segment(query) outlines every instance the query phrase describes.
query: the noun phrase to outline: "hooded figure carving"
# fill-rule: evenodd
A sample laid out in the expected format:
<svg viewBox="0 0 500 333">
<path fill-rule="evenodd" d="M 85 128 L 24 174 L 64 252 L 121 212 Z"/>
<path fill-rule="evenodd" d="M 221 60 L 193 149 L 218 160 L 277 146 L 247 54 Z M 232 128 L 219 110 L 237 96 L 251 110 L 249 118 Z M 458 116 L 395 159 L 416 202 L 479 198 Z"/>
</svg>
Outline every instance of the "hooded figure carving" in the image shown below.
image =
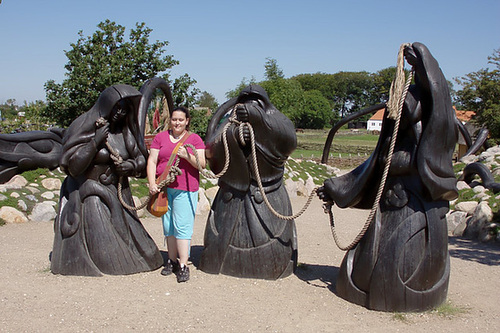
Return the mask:
<svg viewBox="0 0 500 333">
<path fill-rule="evenodd" d="M 437 306 L 446 299 L 450 268 L 447 240 L 447 226 L 445 216 L 449 209 L 449 201 L 457 197 L 456 180 L 452 166 L 452 157 L 458 135 L 447 82 L 437 62 L 422 43 L 414 43 L 404 50 L 405 58 L 415 71 L 415 84 L 411 85 L 404 103 L 399 131 L 389 172 L 377 213 L 366 233 L 356 247 L 347 252 L 341 265 L 336 287 L 338 296 L 371 309 L 385 311 L 421 311 Z M 371 208 L 380 182 L 395 122 L 384 116 L 382 130 L 376 149 L 367 161 L 346 175 L 326 180 L 323 187 L 318 190 L 318 195 L 325 201 L 331 200 L 340 207 Z"/>
<path fill-rule="evenodd" d="M 290 275 L 296 266 L 297 255 L 295 223 L 278 218 L 269 210 L 258 187 L 253 169 L 250 142 L 250 134 L 247 129 L 244 133 L 245 146 L 240 141 L 238 125 L 233 123 L 228 127 L 227 134 L 230 156 L 230 163 L 226 173 L 219 180 L 220 188 L 212 205 L 205 231 L 204 245 L 199 268 L 206 272 L 216 274 L 220 273 L 240 277 L 274 279 Z M 242 91 L 238 97 L 230 100 L 221 106 L 210 121 L 206 136 L 207 156 L 211 168 L 216 174 L 222 170 L 226 159 L 222 138 L 225 127 L 233 113 L 239 121 L 249 122 L 254 130 L 258 167 L 266 195 L 274 209 L 283 215 L 291 215 L 292 211 L 288 195 L 282 181 L 286 159 L 296 147 L 296 137 L 293 123 L 272 105 L 265 90 L 257 85 L 250 85 Z"/>
<path fill-rule="evenodd" d="M 142 94 L 129 85 L 115 85 L 104 90 L 93 107 L 74 121 L 67 130 L 64 136 L 60 167 L 68 175 L 62 185 L 59 212 L 54 224 L 55 234 L 51 263 L 51 271 L 56 274 L 98 276 L 104 274 L 129 274 L 153 270 L 161 266 L 163 259 L 156 245 L 142 225 L 135 212 L 124 209 L 118 199 L 117 188 L 119 177 L 123 175 L 123 200 L 130 205 L 134 205 L 127 176 L 135 176 L 144 175 L 147 155 L 140 133 L 137 117 L 138 107 Z M 120 165 L 115 165 L 105 141 L 118 152 L 123 161 Z"/>
</svg>

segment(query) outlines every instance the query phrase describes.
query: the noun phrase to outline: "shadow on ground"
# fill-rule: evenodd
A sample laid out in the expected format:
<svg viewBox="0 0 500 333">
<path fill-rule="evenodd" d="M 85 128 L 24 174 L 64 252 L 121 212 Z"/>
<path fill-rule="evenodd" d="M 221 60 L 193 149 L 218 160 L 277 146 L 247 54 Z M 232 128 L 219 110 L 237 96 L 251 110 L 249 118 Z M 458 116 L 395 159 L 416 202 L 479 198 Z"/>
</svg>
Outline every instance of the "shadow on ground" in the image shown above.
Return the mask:
<svg viewBox="0 0 500 333">
<path fill-rule="evenodd" d="M 495 266 L 500 265 L 500 245 L 493 243 L 483 243 L 473 240 L 455 237 L 449 237 L 449 243 L 450 247 L 449 252 L 452 257 L 475 262 L 487 265 Z"/>
<path fill-rule="evenodd" d="M 201 256 L 201 253 L 203 249 L 203 246 L 197 245 L 191 247 L 191 251 L 189 259 L 196 268 L 198 268 Z M 163 250 L 159 250 L 163 258 L 164 262 L 164 265 L 167 261 L 168 257 L 168 252 Z"/>
<path fill-rule="evenodd" d="M 315 286 L 321 288 L 327 288 L 334 293 L 336 293 L 335 288 L 335 284 L 338 276 L 339 268 L 334 266 L 319 265 L 300 263 L 296 269 L 295 274 L 300 280 L 304 281 L 310 285 Z M 321 285 L 318 281 L 322 282 Z"/>
</svg>

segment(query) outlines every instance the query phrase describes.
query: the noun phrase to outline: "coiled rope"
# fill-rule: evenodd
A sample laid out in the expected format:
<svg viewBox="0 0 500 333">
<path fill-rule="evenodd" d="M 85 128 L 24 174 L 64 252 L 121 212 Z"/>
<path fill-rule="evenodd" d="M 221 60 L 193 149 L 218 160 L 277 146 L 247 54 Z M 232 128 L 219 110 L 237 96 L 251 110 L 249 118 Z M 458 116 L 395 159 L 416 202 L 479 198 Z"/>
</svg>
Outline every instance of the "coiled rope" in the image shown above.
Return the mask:
<svg viewBox="0 0 500 333">
<path fill-rule="evenodd" d="M 330 221 L 331 231 L 336 244 L 342 251 L 347 251 L 355 247 L 363 237 L 373 220 L 378 209 L 379 205 L 385 186 L 389 169 L 391 164 L 402 113 L 402 111 L 408 90 L 413 77 L 413 71 L 411 71 L 404 86 L 400 83 L 404 81 L 405 74 L 404 71 L 404 59 L 403 54 L 404 48 L 411 44 L 402 44 L 398 54 L 398 62 L 395 80 L 391 86 L 388 104 L 388 117 L 395 120 L 395 123 L 388 153 L 388 157 L 384 166 L 383 174 L 377 194 L 369 215 L 363 227 L 354 240 L 346 246 L 342 245 L 335 230 L 334 217 L 331 209 L 333 202 L 324 203 L 324 211 L 330 215 Z"/>
</svg>

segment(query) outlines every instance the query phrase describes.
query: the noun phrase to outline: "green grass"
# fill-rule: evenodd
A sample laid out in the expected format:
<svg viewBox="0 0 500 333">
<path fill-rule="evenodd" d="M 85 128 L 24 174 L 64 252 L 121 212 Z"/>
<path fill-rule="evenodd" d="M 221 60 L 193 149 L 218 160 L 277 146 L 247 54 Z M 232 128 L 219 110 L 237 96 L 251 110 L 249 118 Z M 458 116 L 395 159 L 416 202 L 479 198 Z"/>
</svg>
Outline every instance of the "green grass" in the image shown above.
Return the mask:
<svg viewBox="0 0 500 333">
<path fill-rule="evenodd" d="M 349 154 L 354 155 L 369 155 L 374 149 L 378 141 L 378 135 L 371 134 L 364 130 L 351 131 L 346 129 L 338 131 L 333 139 L 330 149 L 331 156 L 339 157 L 339 155 L 347 157 Z M 304 130 L 304 132 L 297 132 L 297 148 L 291 155 L 292 158 L 308 158 L 321 159 L 325 143 L 328 136 L 328 130 Z"/>
<path fill-rule="evenodd" d="M 453 304 L 449 301 L 447 301 L 435 308 L 424 312 L 430 315 L 436 315 L 440 317 L 447 318 L 452 318 L 459 315 L 467 312 L 467 308 L 460 307 Z M 413 319 L 417 313 L 407 312 L 409 313 L 395 312 L 392 314 L 392 318 L 395 320 L 407 323 L 411 321 L 412 317 Z"/>
<path fill-rule="evenodd" d="M 430 310 L 430 313 L 436 314 L 439 316 L 447 318 L 453 317 L 463 313 L 467 313 L 467 309 L 465 308 L 460 307 L 456 306 L 449 301 L 447 301 L 442 304 L 436 308 L 432 310 Z"/>
<path fill-rule="evenodd" d="M 395 312 L 392 316 L 394 320 L 400 321 L 403 322 L 409 322 L 409 319 L 407 313 Z"/>
<path fill-rule="evenodd" d="M 33 183 L 42 178 L 47 177 L 53 177 L 50 170 L 43 168 L 39 168 L 37 169 L 23 172 L 21 175 L 29 182 L 27 183 Z"/>
</svg>

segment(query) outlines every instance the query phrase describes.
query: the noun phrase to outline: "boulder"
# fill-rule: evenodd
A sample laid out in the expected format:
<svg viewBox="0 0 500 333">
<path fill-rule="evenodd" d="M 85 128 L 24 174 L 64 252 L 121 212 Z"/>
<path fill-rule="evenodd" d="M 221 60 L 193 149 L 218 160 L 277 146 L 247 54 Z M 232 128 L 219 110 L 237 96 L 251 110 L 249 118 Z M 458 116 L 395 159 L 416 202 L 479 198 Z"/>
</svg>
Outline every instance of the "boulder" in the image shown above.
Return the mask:
<svg viewBox="0 0 500 333">
<path fill-rule="evenodd" d="M 200 215 L 204 213 L 204 212 L 208 212 L 210 209 L 211 205 L 206 195 L 205 194 L 205 190 L 202 188 L 200 188 L 198 193 L 199 195 L 199 199 L 197 207 L 195 214 L 198 215 Z"/>
<path fill-rule="evenodd" d="M 464 201 L 455 205 L 455 210 L 466 212 L 468 215 L 472 215 L 474 212 L 474 211 L 478 205 L 478 202 L 474 201 Z"/>
<path fill-rule="evenodd" d="M 44 187 L 49 190 L 53 190 L 60 189 L 60 188 L 62 184 L 61 180 L 56 178 L 46 178 L 41 181 L 43 187 Z"/>
<path fill-rule="evenodd" d="M 29 214 L 29 218 L 31 221 L 40 222 L 50 222 L 54 220 L 57 214 L 52 204 L 47 202 L 41 202 L 43 203 L 38 203 L 34 206 L 30 215 Z"/>
<path fill-rule="evenodd" d="M 477 205 L 472 216 L 468 221 L 467 226 L 464 232 L 464 237 L 470 238 L 477 239 L 482 231 L 485 227 L 487 225 L 491 222 L 493 217 L 493 213 L 487 202 L 482 202 Z"/>
<path fill-rule="evenodd" d="M 15 208 L 8 206 L 2 206 L 4 207 L 0 207 L 0 219 L 1 219 L 7 223 L 24 223 L 28 221 L 28 218 L 25 216 L 26 215 Z"/>
<path fill-rule="evenodd" d="M 214 200 L 216 195 L 217 195 L 219 188 L 218 186 L 214 186 L 214 187 L 209 188 L 204 191 L 206 197 L 210 203 L 211 204 L 212 204 Z"/>
<path fill-rule="evenodd" d="M 452 236 L 462 236 L 464 230 L 466 226 L 467 214 L 466 212 L 460 211 L 453 211 L 447 215 L 448 234 Z"/>
<path fill-rule="evenodd" d="M 286 189 L 290 198 L 294 198 L 297 197 L 297 183 L 292 180 L 291 178 L 287 178 L 284 182 L 285 186 Z"/>
</svg>

